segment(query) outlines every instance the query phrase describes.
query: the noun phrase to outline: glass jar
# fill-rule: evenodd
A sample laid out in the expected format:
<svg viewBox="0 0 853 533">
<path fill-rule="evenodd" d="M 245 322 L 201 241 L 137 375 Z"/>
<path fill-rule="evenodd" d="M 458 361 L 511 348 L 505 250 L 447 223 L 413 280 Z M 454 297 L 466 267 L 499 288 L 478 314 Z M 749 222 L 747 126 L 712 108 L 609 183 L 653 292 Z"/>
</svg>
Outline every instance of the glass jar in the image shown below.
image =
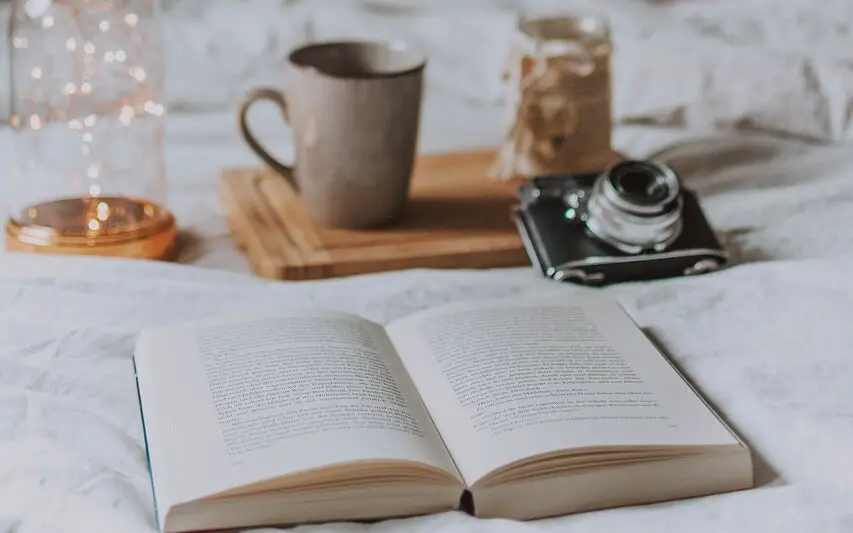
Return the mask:
<svg viewBox="0 0 853 533">
<path fill-rule="evenodd" d="M 505 77 L 509 87 L 507 103 L 507 127 L 503 145 L 492 171 L 493 177 L 504 179 L 573 172 L 602 170 L 616 158 L 611 148 L 611 45 L 609 25 L 605 18 L 577 13 L 529 12 L 519 16 L 515 37 L 511 45 Z"/>
<path fill-rule="evenodd" d="M 162 98 L 164 64 L 159 45 L 158 8 L 156 0 L 14 0 L 9 30 L 12 122 L 16 137 L 17 179 L 6 185 L 9 213 L 6 235 L 7 249 L 18 251 L 46 251 L 54 253 L 93 253 L 101 255 L 146 256 L 169 254 L 174 236 L 174 220 L 165 208 L 166 194 L 163 147 L 164 109 Z"/>
</svg>

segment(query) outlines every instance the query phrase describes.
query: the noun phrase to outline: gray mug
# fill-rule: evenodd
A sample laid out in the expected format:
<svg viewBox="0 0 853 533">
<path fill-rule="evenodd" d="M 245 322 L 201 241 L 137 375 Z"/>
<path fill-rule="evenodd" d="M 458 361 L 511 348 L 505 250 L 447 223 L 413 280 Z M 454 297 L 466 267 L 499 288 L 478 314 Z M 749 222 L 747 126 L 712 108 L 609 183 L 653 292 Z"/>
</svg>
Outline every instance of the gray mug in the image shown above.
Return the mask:
<svg viewBox="0 0 853 533">
<path fill-rule="evenodd" d="M 262 87 L 251 92 L 239 107 L 239 124 L 242 135 L 252 150 L 297 190 L 309 216 L 328 226 L 351 228 L 370 228 L 388 225 L 400 217 L 407 201 L 417 147 L 426 57 L 400 43 L 346 41 L 311 44 L 296 49 L 287 57 L 287 92 Z M 247 115 L 252 104 L 263 99 L 273 102 L 293 131 L 295 160 L 293 166 L 282 163 L 266 151 L 250 131 Z"/>
</svg>

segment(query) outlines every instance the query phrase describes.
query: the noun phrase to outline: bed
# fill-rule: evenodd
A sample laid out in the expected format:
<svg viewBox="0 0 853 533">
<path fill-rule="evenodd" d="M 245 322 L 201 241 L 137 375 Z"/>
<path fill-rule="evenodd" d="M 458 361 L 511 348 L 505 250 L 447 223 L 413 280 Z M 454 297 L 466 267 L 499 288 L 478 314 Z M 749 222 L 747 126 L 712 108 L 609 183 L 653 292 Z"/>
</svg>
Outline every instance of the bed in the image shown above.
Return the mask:
<svg viewBox="0 0 853 533">
<path fill-rule="evenodd" d="M 307 532 L 473 532 L 608 531 L 653 532 L 852 531 L 853 527 L 853 268 L 853 149 L 850 145 L 853 89 L 849 43 L 853 14 L 848 2 L 828 1 L 810 9 L 805 2 L 697 1 L 676 2 L 613 2 L 614 27 L 623 27 L 624 66 L 618 71 L 616 147 L 637 158 L 657 150 L 697 193 L 734 262 L 729 269 L 705 276 L 591 289 L 544 280 L 530 268 L 473 271 L 417 270 L 304 283 L 274 283 L 247 276 L 248 266 L 230 239 L 215 192 L 215 177 L 221 166 L 256 163 L 235 134 L 230 108 L 203 114 L 174 112 L 169 125 L 170 199 L 187 233 L 180 264 L 7 255 L 0 258 L 0 532 L 102 531 L 153 532 L 155 528 L 131 359 L 134 338 L 141 327 L 228 313 L 273 311 L 290 301 L 351 311 L 381 322 L 441 303 L 491 296 L 577 294 L 597 289 L 618 299 L 754 449 L 756 490 L 523 523 L 478 520 L 456 513 L 369 524 L 331 524 L 297 528 Z M 500 65 L 496 55 L 477 62 L 472 48 L 448 48 L 463 41 L 429 39 L 440 19 L 454 38 L 499 40 L 511 18 L 501 2 L 478 2 L 449 23 L 444 10 L 387 15 L 387 5 L 350 4 L 347 27 L 323 10 L 312 12 L 313 37 L 405 31 L 382 17 L 392 16 L 436 58 L 425 114 L 422 149 L 437 150 L 494 144 L 500 138 L 500 87 L 489 81 Z M 247 19 L 280 5 L 261 1 L 244 3 Z M 171 97 L 176 105 L 193 99 L 180 80 Z M 260 116 L 258 130 L 269 135 L 288 135 Z M 11 154 L 11 133 L 1 130 L 0 154 Z M 196 28 L 198 41 L 218 36 L 213 14 L 210 31 Z M 189 24 L 190 15 L 177 10 L 171 24 Z M 210 8 L 228 17 L 234 8 L 221 3 Z M 247 77 L 256 82 L 265 74 L 261 65 Z M 679 71 L 683 82 L 663 83 Z"/>
</svg>

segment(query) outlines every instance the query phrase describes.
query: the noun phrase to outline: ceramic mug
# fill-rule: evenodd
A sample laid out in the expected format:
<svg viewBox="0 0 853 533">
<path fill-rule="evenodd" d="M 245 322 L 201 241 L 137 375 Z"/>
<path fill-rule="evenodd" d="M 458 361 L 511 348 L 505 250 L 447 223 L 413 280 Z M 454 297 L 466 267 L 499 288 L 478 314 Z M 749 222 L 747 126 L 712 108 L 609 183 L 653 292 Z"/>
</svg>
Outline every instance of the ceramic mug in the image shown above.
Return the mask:
<svg viewBox="0 0 853 533">
<path fill-rule="evenodd" d="M 297 190 L 309 216 L 329 226 L 349 228 L 370 228 L 391 224 L 402 215 L 407 200 L 417 147 L 426 57 L 403 44 L 393 42 L 343 41 L 311 44 L 292 50 L 287 61 L 287 91 L 261 87 L 251 92 L 239 107 L 239 124 L 242 135 L 252 150 Z M 247 115 L 252 103 L 266 99 L 276 105 L 284 120 L 293 130 L 295 162 L 292 166 L 281 162 L 264 149 L 250 130 Z"/>
</svg>

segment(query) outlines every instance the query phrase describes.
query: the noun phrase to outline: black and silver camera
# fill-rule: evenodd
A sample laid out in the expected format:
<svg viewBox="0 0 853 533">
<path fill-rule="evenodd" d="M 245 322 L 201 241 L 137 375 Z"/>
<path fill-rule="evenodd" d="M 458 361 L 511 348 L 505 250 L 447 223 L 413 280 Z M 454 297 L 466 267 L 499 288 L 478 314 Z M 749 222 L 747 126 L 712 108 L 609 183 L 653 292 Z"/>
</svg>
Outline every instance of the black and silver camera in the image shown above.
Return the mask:
<svg viewBox="0 0 853 533">
<path fill-rule="evenodd" d="M 596 285 L 700 274 L 719 269 L 726 264 L 728 257 L 705 217 L 694 193 L 683 188 L 676 173 L 666 165 L 652 161 L 628 160 L 619 163 L 602 173 L 539 177 L 523 185 L 519 191 L 519 203 L 515 210 L 515 219 L 529 256 L 535 267 L 554 280 Z"/>
</svg>

